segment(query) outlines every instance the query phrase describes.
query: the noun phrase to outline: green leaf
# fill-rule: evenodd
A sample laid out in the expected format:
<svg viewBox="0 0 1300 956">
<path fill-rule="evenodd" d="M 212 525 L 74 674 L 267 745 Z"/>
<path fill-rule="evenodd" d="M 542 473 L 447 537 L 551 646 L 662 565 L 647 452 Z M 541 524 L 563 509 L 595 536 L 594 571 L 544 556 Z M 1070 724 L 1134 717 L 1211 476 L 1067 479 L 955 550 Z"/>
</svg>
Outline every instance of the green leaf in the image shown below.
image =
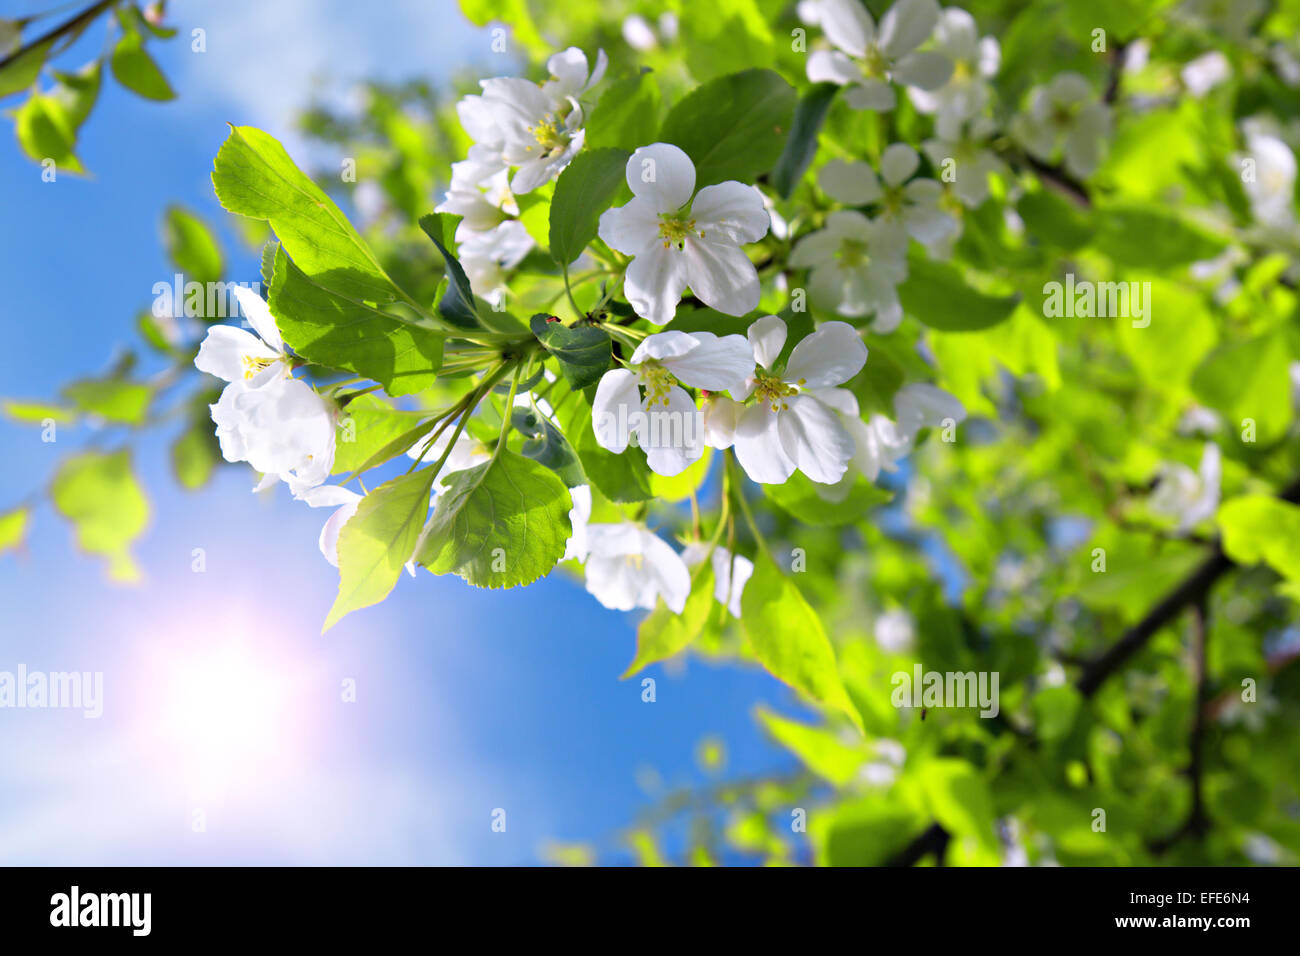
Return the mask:
<svg viewBox="0 0 1300 956">
<path fill-rule="evenodd" d="M 1238 497 L 1226 502 L 1218 511 L 1217 522 L 1222 532 L 1224 552 L 1237 563 L 1248 566 L 1264 562 L 1290 581 L 1300 581 L 1300 506 L 1270 496 L 1256 494 Z"/>
<path fill-rule="evenodd" d="M 681 41 L 686 50 L 686 63 L 693 77 L 702 82 L 729 72 L 750 67 L 772 65 L 775 40 L 769 22 L 777 11 L 763 9 L 760 0 L 712 0 L 706 4 L 687 4 L 682 8 L 680 27 Z"/>
<path fill-rule="evenodd" d="M 660 597 L 654 609 L 641 623 L 637 631 L 637 648 L 635 657 L 620 679 L 626 679 L 651 664 L 670 658 L 684 649 L 701 633 L 715 604 L 714 594 L 715 584 L 711 560 L 705 560 L 694 568 L 691 580 L 691 590 L 681 615 L 674 613 Z"/>
<path fill-rule="evenodd" d="M 250 127 L 231 127 L 231 133 L 217 154 L 212 177 L 218 199 L 229 212 L 269 222 L 284 250 L 300 270 L 322 287 L 357 302 L 387 304 L 406 298 L 382 268 L 374 254 L 329 196 L 297 168 L 280 143 L 263 131 Z"/>
<path fill-rule="evenodd" d="M 13 400 L 5 400 L 1 406 L 6 416 L 16 422 L 27 424 L 42 424 L 47 420 L 61 424 L 75 422 L 77 417 L 75 410 L 62 406 L 44 402 Z"/>
<path fill-rule="evenodd" d="M 0 98 L 30 87 L 37 80 L 46 57 L 54 41 L 50 39 L 32 48 L 13 60 L 0 71 Z"/>
<path fill-rule="evenodd" d="M 175 93 L 170 84 L 148 52 L 144 49 L 143 38 L 139 33 L 125 32 L 118 41 L 112 55 L 110 64 L 113 75 L 121 84 L 144 98 L 161 101 L 175 99 Z"/>
<path fill-rule="evenodd" d="M 135 382 L 111 379 L 98 380 L 85 380 L 71 383 L 62 390 L 62 396 L 82 411 L 96 415 L 107 421 L 121 424 L 136 425 L 143 423 L 154 391 L 147 385 Z"/>
<path fill-rule="evenodd" d="M 757 658 L 770 673 L 830 709 L 841 711 L 862 731 L 861 717 L 849 698 L 839 675 L 834 650 L 818 616 L 793 582 L 780 571 L 769 556 L 761 554 L 756 558 L 754 574 L 747 583 L 742 596 L 742 620 L 745 632 Z"/>
<path fill-rule="evenodd" d="M 550 355 L 558 360 L 561 372 L 571 389 L 578 390 L 596 384 L 609 366 L 611 358 L 611 341 L 607 332 L 595 326 L 568 327 L 553 317 L 540 312 L 531 317 L 530 326 L 533 333 Z"/>
<path fill-rule="evenodd" d="M 927 761 L 922 767 L 919 774 L 926 801 L 933 816 L 955 837 L 974 837 L 985 852 L 996 855 L 997 849 L 996 821 L 993 801 L 987 784 L 972 765 L 963 760 L 944 758 Z"/>
<path fill-rule="evenodd" d="M 25 539 L 30 522 L 30 509 L 23 507 L 0 513 L 0 554 L 19 548 Z"/>
<path fill-rule="evenodd" d="M 1069 734 L 1082 707 L 1083 699 L 1079 692 L 1071 685 L 1065 684 L 1045 688 L 1032 697 L 1032 707 L 1035 719 L 1035 725 L 1039 738 L 1050 743 L 1062 740 Z"/>
<path fill-rule="evenodd" d="M 916 259 L 909 262 L 909 278 L 898 287 L 899 298 L 905 311 L 929 327 L 945 331 L 974 331 L 991 327 L 1007 319 L 1019 303 L 1019 296 L 996 297 L 979 292 L 967 285 L 958 268 L 942 263 Z"/>
<path fill-rule="evenodd" d="M 573 502 L 563 482 L 544 465 L 500 447 L 491 461 L 451 475 L 421 539 L 416 561 L 437 575 L 454 572 L 475 587 L 504 588 L 529 584 L 547 574 L 561 559 L 572 530 L 568 514 Z"/>
<path fill-rule="evenodd" d="M 149 515 L 148 502 L 132 471 L 130 452 L 126 449 L 111 453 L 92 451 L 77 455 L 64 461 L 51 484 L 50 495 L 55 508 L 73 523 L 79 547 L 89 553 L 108 558 L 110 575 L 116 580 L 133 581 L 139 579 L 139 572 L 130 554 L 130 545 L 145 529 Z"/>
<path fill-rule="evenodd" d="M 349 370 L 382 384 L 391 396 L 413 394 L 432 385 L 442 363 L 443 335 L 402 321 L 375 308 L 324 287 L 288 260 L 282 247 L 277 251 L 274 277 L 268 293 L 268 302 L 283 338 L 300 356 L 332 368 Z"/>
<path fill-rule="evenodd" d="M 603 448 L 596 440 L 592 423 L 592 407 L 585 395 L 574 402 L 573 409 L 563 423 L 563 429 L 579 457 L 584 472 L 597 489 L 609 500 L 618 503 L 633 503 L 654 498 L 650 483 L 650 473 L 643 454 L 630 448 L 620 455 L 616 455 Z"/>
<path fill-rule="evenodd" d="M 660 130 L 659 140 L 677 145 L 690 156 L 696 167 L 696 189 L 730 179 L 750 184 L 780 160 L 791 127 L 797 99 L 794 89 L 774 71 L 763 69 L 753 69 L 718 78 L 697 88 L 673 107 Z"/>
<path fill-rule="evenodd" d="M 772 184 L 780 197 L 787 198 L 792 194 L 815 157 L 820 130 L 832 102 L 839 89 L 837 85 L 829 83 L 816 84 L 799 101 L 795 111 L 790 134 L 780 158 L 773 170 Z"/>
<path fill-rule="evenodd" d="M 556 473 L 568 488 L 588 483 L 577 455 L 561 431 L 547 418 L 531 408 L 517 407 L 512 410 L 512 427 L 526 438 L 520 452 L 525 456 L 542 464 Z"/>
<path fill-rule="evenodd" d="M 332 474 L 344 475 L 359 471 L 379 453 L 400 437 L 424 427 L 424 423 L 417 423 L 410 413 L 401 411 L 372 394 L 359 396 L 348 403 L 338 423 L 335 456 Z M 403 447 L 396 449 L 394 456 L 407 450 L 418 439 L 418 435 Z"/>
<path fill-rule="evenodd" d="M 659 122 L 660 90 L 652 72 L 644 72 L 611 84 L 600 97 L 585 123 L 585 143 L 589 149 L 615 148 L 629 152 L 652 142 Z"/>
<path fill-rule="evenodd" d="M 169 255 L 176 267 L 194 281 L 206 284 L 220 281 L 224 272 L 221 250 L 209 227 L 196 215 L 178 204 L 172 204 L 166 211 L 164 219 L 164 240 Z"/>
<path fill-rule="evenodd" d="M 1024 222 L 1027 235 L 1035 239 L 1046 241 L 1066 251 L 1072 251 L 1085 245 L 1091 240 L 1096 228 L 1086 213 L 1051 190 L 1043 189 L 1038 191 L 1025 194 L 1017 205 L 1017 211 Z"/>
<path fill-rule="evenodd" d="M 599 217 L 608 208 L 625 183 L 625 171 L 629 154 L 622 149 L 607 148 L 583 151 L 559 176 L 550 208 L 549 249 L 556 262 L 564 267 L 576 260 L 596 236 Z"/>
<path fill-rule="evenodd" d="M 864 746 L 846 744 L 833 730 L 825 726 L 812 726 L 787 719 L 761 706 L 757 711 L 758 720 L 773 738 L 793 753 L 811 770 L 837 786 L 845 786 L 859 778 L 867 755 Z"/>
<path fill-rule="evenodd" d="M 196 420 L 171 445 L 171 458 L 173 470 L 178 483 L 187 490 L 197 490 L 207 484 L 222 457 L 212 424 L 209 420 Z"/>
<path fill-rule="evenodd" d="M 1117 266 L 1127 269 L 1169 269 L 1192 262 L 1215 258 L 1224 249 L 1225 242 L 1192 225 L 1177 214 L 1158 207 L 1113 205 L 1098 208 L 1095 213 L 1098 229 L 1094 244 L 1095 248 L 1113 260 Z"/>
<path fill-rule="evenodd" d="M 51 97 L 33 93 L 15 115 L 15 133 L 23 150 L 30 158 L 39 163 L 48 159 L 53 161 L 57 169 L 77 173 L 84 173 L 84 167 L 74 153 L 75 140 L 69 129 L 66 113 L 62 105 Z"/>
<path fill-rule="evenodd" d="M 420 218 L 419 225 L 434 243 L 444 261 L 447 280 L 447 290 L 438 305 L 439 312 L 444 319 L 462 328 L 477 328 L 481 327 L 470 282 L 454 252 L 454 234 L 459 218 L 443 214 L 429 214 Z"/>
<path fill-rule="evenodd" d="M 895 415 L 892 398 L 904 383 L 906 376 L 905 370 L 887 351 L 890 346 L 880 341 L 880 336 L 868 340 L 869 358 L 861 373 L 847 385 L 857 397 L 861 413 L 865 416 L 877 411 L 891 418 Z"/>
<path fill-rule="evenodd" d="M 374 489 L 361 500 L 355 513 L 341 528 L 337 546 L 340 576 L 338 595 L 324 623 L 323 631 L 327 630 L 350 612 L 379 603 L 392 591 L 404 566 L 414 552 L 427 514 L 434 477 L 434 470 L 427 468 L 392 479 Z"/>
<path fill-rule="evenodd" d="M 74 139 L 78 130 L 88 117 L 98 97 L 102 83 L 102 65 L 100 60 L 94 60 L 75 74 L 58 71 L 54 71 L 58 81 L 49 96 L 61 106 L 69 136 Z"/>
<path fill-rule="evenodd" d="M 1290 399 L 1289 356 L 1284 335 L 1275 332 L 1244 341 L 1225 343 L 1211 351 L 1192 374 L 1191 387 L 1200 401 L 1222 413 L 1229 422 L 1230 433 L 1240 435 L 1246 419 L 1255 422 L 1255 441 L 1268 444 L 1285 436 L 1293 413 Z"/>
<path fill-rule="evenodd" d="M 891 493 L 874 485 L 860 476 L 852 484 L 846 497 L 835 502 L 824 498 L 818 491 L 826 491 L 830 486 L 820 485 L 810 480 L 801 472 L 796 472 L 783 484 L 762 485 L 765 496 L 799 521 L 816 526 L 835 526 L 857 521 L 873 508 L 886 503 L 892 499 Z"/>
</svg>

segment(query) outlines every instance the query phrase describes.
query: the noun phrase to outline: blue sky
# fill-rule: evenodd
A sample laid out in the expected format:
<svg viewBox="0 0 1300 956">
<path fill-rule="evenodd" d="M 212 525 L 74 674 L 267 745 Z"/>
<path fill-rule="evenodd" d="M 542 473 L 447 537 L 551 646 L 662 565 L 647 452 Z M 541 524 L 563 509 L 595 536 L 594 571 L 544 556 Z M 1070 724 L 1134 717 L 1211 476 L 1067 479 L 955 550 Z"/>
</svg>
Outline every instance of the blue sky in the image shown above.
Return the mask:
<svg viewBox="0 0 1300 956">
<path fill-rule="evenodd" d="M 181 492 L 168 476 L 168 429 L 136 443 L 136 465 L 153 498 L 151 524 L 136 553 L 147 580 L 131 589 L 109 585 L 98 562 L 76 553 L 67 524 L 42 506 L 25 554 L 0 558 L 0 671 L 103 671 L 105 712 L 98 721 L 64 710 L 0 710 L 0 863 L 517 863 L 535 861 L 544 840 L 602 840 L 654 801 L 647 788 L 705 782 L 694 758 L 698 741 L 713 734 L 725 741 L 729 776 L 790 769 L 793 760 L 761 738 L 750 717 L 756 702 L 798 712 L 791 693 L 759 671 L 691 663 L 670 673 L 656 666 L 657 703 L 642 703 L 638 682 L 617 680 L 634 651 L 635 617 L 604 610 L 576 583 L 559 575 L 524 590 L 477 592 L 455 578 L 404 578 L 387 604 L 351 616 L 323 637 L 318 633 L 337 581 L 315 546 L 326 512 L 309 510 L 282 493 L 253 497 L 251 471 L 229 466 L 202 493 Z M 0 205 L 9 241 L 0 269 L 6 293 L 1 395 L 51 398 L 64 381 L 102 371 L 125 342 L 155 282 L 171 280 L 158 229 L 163 206 L 177 200 L 220 222 L 208 176 L 228 122 L 261 126 L 299 150 L 290 119 L 312 92 L 344 98 L 356 77 L 443 77 L 466 66 L 496 69 L 486 33 L 467 24 L 452 3 L 397 0 L 379 4 L 294 0 L 173 3 L 180 38 L 154 47 L 180 98 L 169 104 L 144 102 L 107 80 L 96 112 L 83 130 L 78 152 L 94 176 L 45 182 L 13 141 L 0 145 Z M 46 483 L 60 459 L 97 435 L 87 426 L 62 429 L 55 444 L 41 443 L 38 429 L 0 420 L 0 511 Z M 231 279 L 255 279 L 256 262 L 223 224 Z M 76 67 L 100 48 L 104 30 L 97 25 L 59 66 Z M 195 26 L 207 31 L 207 53 L 192 53 L 185 38 Z M 491 832 L 495 808 L 506 809 L 506 833 Z M 343 681 L 356 681 L 356 703 L 341 701 Z M 192 571 L 193 549 L 205 550 L 206 571 Z M 49 5 L 19 2 L 18 14 Z"/>
</svg>

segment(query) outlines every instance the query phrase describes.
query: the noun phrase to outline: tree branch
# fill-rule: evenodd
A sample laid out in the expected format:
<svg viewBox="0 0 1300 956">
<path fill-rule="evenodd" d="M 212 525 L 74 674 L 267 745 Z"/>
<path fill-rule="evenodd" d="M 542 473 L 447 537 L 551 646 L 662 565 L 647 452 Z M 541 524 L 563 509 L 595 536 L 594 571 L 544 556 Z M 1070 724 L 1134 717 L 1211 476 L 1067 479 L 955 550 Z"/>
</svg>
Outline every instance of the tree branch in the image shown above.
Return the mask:
<svg viewBox="0 0 1300 956">
<path fill-rule="evenodd" d="M 911 867 L 929 854 L 934 853 L 937 865 L 942 865 L 950 834 L 942 825 L 936 822 L 932 824 L 905 847 L 886 862 L 885 866 L 896 867 Z"/>
<path fill-rule="evenodd" d="M 100 0 L 77 15 L 26 44 L 0 60 L 0 70 L 4 69 L 12 63 L 42 45 L 53 41 L 76 30 L 84 23 L 96 17 L 118 0 Z"/>
</svg>

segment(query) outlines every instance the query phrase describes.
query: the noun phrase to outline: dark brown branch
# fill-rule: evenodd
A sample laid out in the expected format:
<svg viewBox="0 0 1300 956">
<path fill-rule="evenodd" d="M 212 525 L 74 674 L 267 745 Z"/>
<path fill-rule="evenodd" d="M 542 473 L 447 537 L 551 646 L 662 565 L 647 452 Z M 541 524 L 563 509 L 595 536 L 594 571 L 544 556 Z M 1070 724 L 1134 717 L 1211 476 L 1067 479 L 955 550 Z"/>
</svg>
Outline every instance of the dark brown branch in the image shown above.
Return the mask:
<svg viewBox="0 0 1300 956">
<path fill-rule="evenodd" d="M 0 71 L 23 56 L 44 44 L 55 40 L 78 29 L 83 24 L 97 16 L 118 0 L 100 0 L 77 15 L 26 44 L 0 60 Z"/>
<path fill-rule="evenodd" d="M 942 865 L 950 834 L 942 825 L 936 822 L 932 824 L 905 847 L 887 861 L 886 865 L 892 867 L 909 867 L 914 865 L 932 852 L 938 865 Z"/>
</svg>

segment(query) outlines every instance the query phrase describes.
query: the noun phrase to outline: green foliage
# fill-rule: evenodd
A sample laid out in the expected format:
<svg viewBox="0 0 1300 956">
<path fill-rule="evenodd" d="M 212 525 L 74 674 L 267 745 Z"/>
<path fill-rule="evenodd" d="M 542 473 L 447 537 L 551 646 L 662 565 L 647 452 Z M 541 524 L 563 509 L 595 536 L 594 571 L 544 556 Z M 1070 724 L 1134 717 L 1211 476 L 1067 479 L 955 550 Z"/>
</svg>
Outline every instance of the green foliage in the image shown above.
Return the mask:
<svg viewBox="0 0 1300 956">
<path fill-rule="evenodd" d="M 572 528 L 567 514 L 573 505 L 565 484 L 541 463 L 501 448 L 489 462 L 451 475 L 420 541 L 416 561 L 436 575 L 454 572 L 476 587 L 505 588 L 529 584 L 548 573 L 563 555 Z"/>
<path fill-rule="evenodd" d="M 131 91 L 147 99 L 162 101 L 174 99 L 176 94 L 150 54 L 145 50 L 143 38 L 139 33 L 127 32 L 122 35 L 114 49 L 111 59 L 111 70 L 118 82 Z"/>
<path fill-rule="evenodd" d="M 711 561 L 704 561 L 694 568 L 691 579 L 691 591 L 681 614 L 676 614 L 660 599 L 653 611 L 643 619 L 637 630 L 637 647 L 635 657 L 622 676 L 626 679 L 650 665 L 667 659 L 679 653 L 697 638 L 708 622 L 712 610 L 722 611 L 714 598 L 715 581 Z"/>
<path fill-rule="evenodd" d="M 136 581 L 141 575 L 130 554 L 130 544 L 142 533 L 148 522 L 149 505 L 132 469 L 131 454 L 127 449 L 111 453 L 85 452 L 67 459 L 61 466 L 50 487 L 50 498 L 59 512 L 73 524 L 78 545 L 85 552 L 107 558 L 110 575 L 118 581 Z"/>
<path fill-rule="evenodd" d="M 587 126 L 586 144 L 593 150 L 612 148 L 630 152 L 653 141 L 658 125 L 660 105 L 660 92 L 655 75 L 647 71 L 610 84 L 601 95 L 591 113 Z M 556 253 L 552 240 L 552 254 Z"/>
<path fill-rule="evenodd" d="M 556 262 L 566 267 L 580 256 L 590 242 L 596 237 L 600 213 L 611 205 L 624 185 L 626 165 L 629 153 L 622 149 L 606 148 L 586 151 L 574 160 L 561 174 L 557 182 L 550 210 L 549 249 Z"/>
<path fill-rule="evenodd" d="M 167 209 L 164 220 L 164 243 L 173 262 L 190 280 L 202 283 L 212 283 L 220 281 L 224 274 L 224 265 L 220 248 L 209 227 L 195 214 L 179 205 L 174 204 Z"/>
<path fill-rule="evenodd" d="M 537 314 L 530 319 L 530 329 L 549 354 L 556 358 L 563 376 L 571 389 L 580 390 L 597 383 L 609 366 L 611 355 L 610 335 L 602 329 L 593 326 L 567 327 L 552 316 Z"/>
</svg>

